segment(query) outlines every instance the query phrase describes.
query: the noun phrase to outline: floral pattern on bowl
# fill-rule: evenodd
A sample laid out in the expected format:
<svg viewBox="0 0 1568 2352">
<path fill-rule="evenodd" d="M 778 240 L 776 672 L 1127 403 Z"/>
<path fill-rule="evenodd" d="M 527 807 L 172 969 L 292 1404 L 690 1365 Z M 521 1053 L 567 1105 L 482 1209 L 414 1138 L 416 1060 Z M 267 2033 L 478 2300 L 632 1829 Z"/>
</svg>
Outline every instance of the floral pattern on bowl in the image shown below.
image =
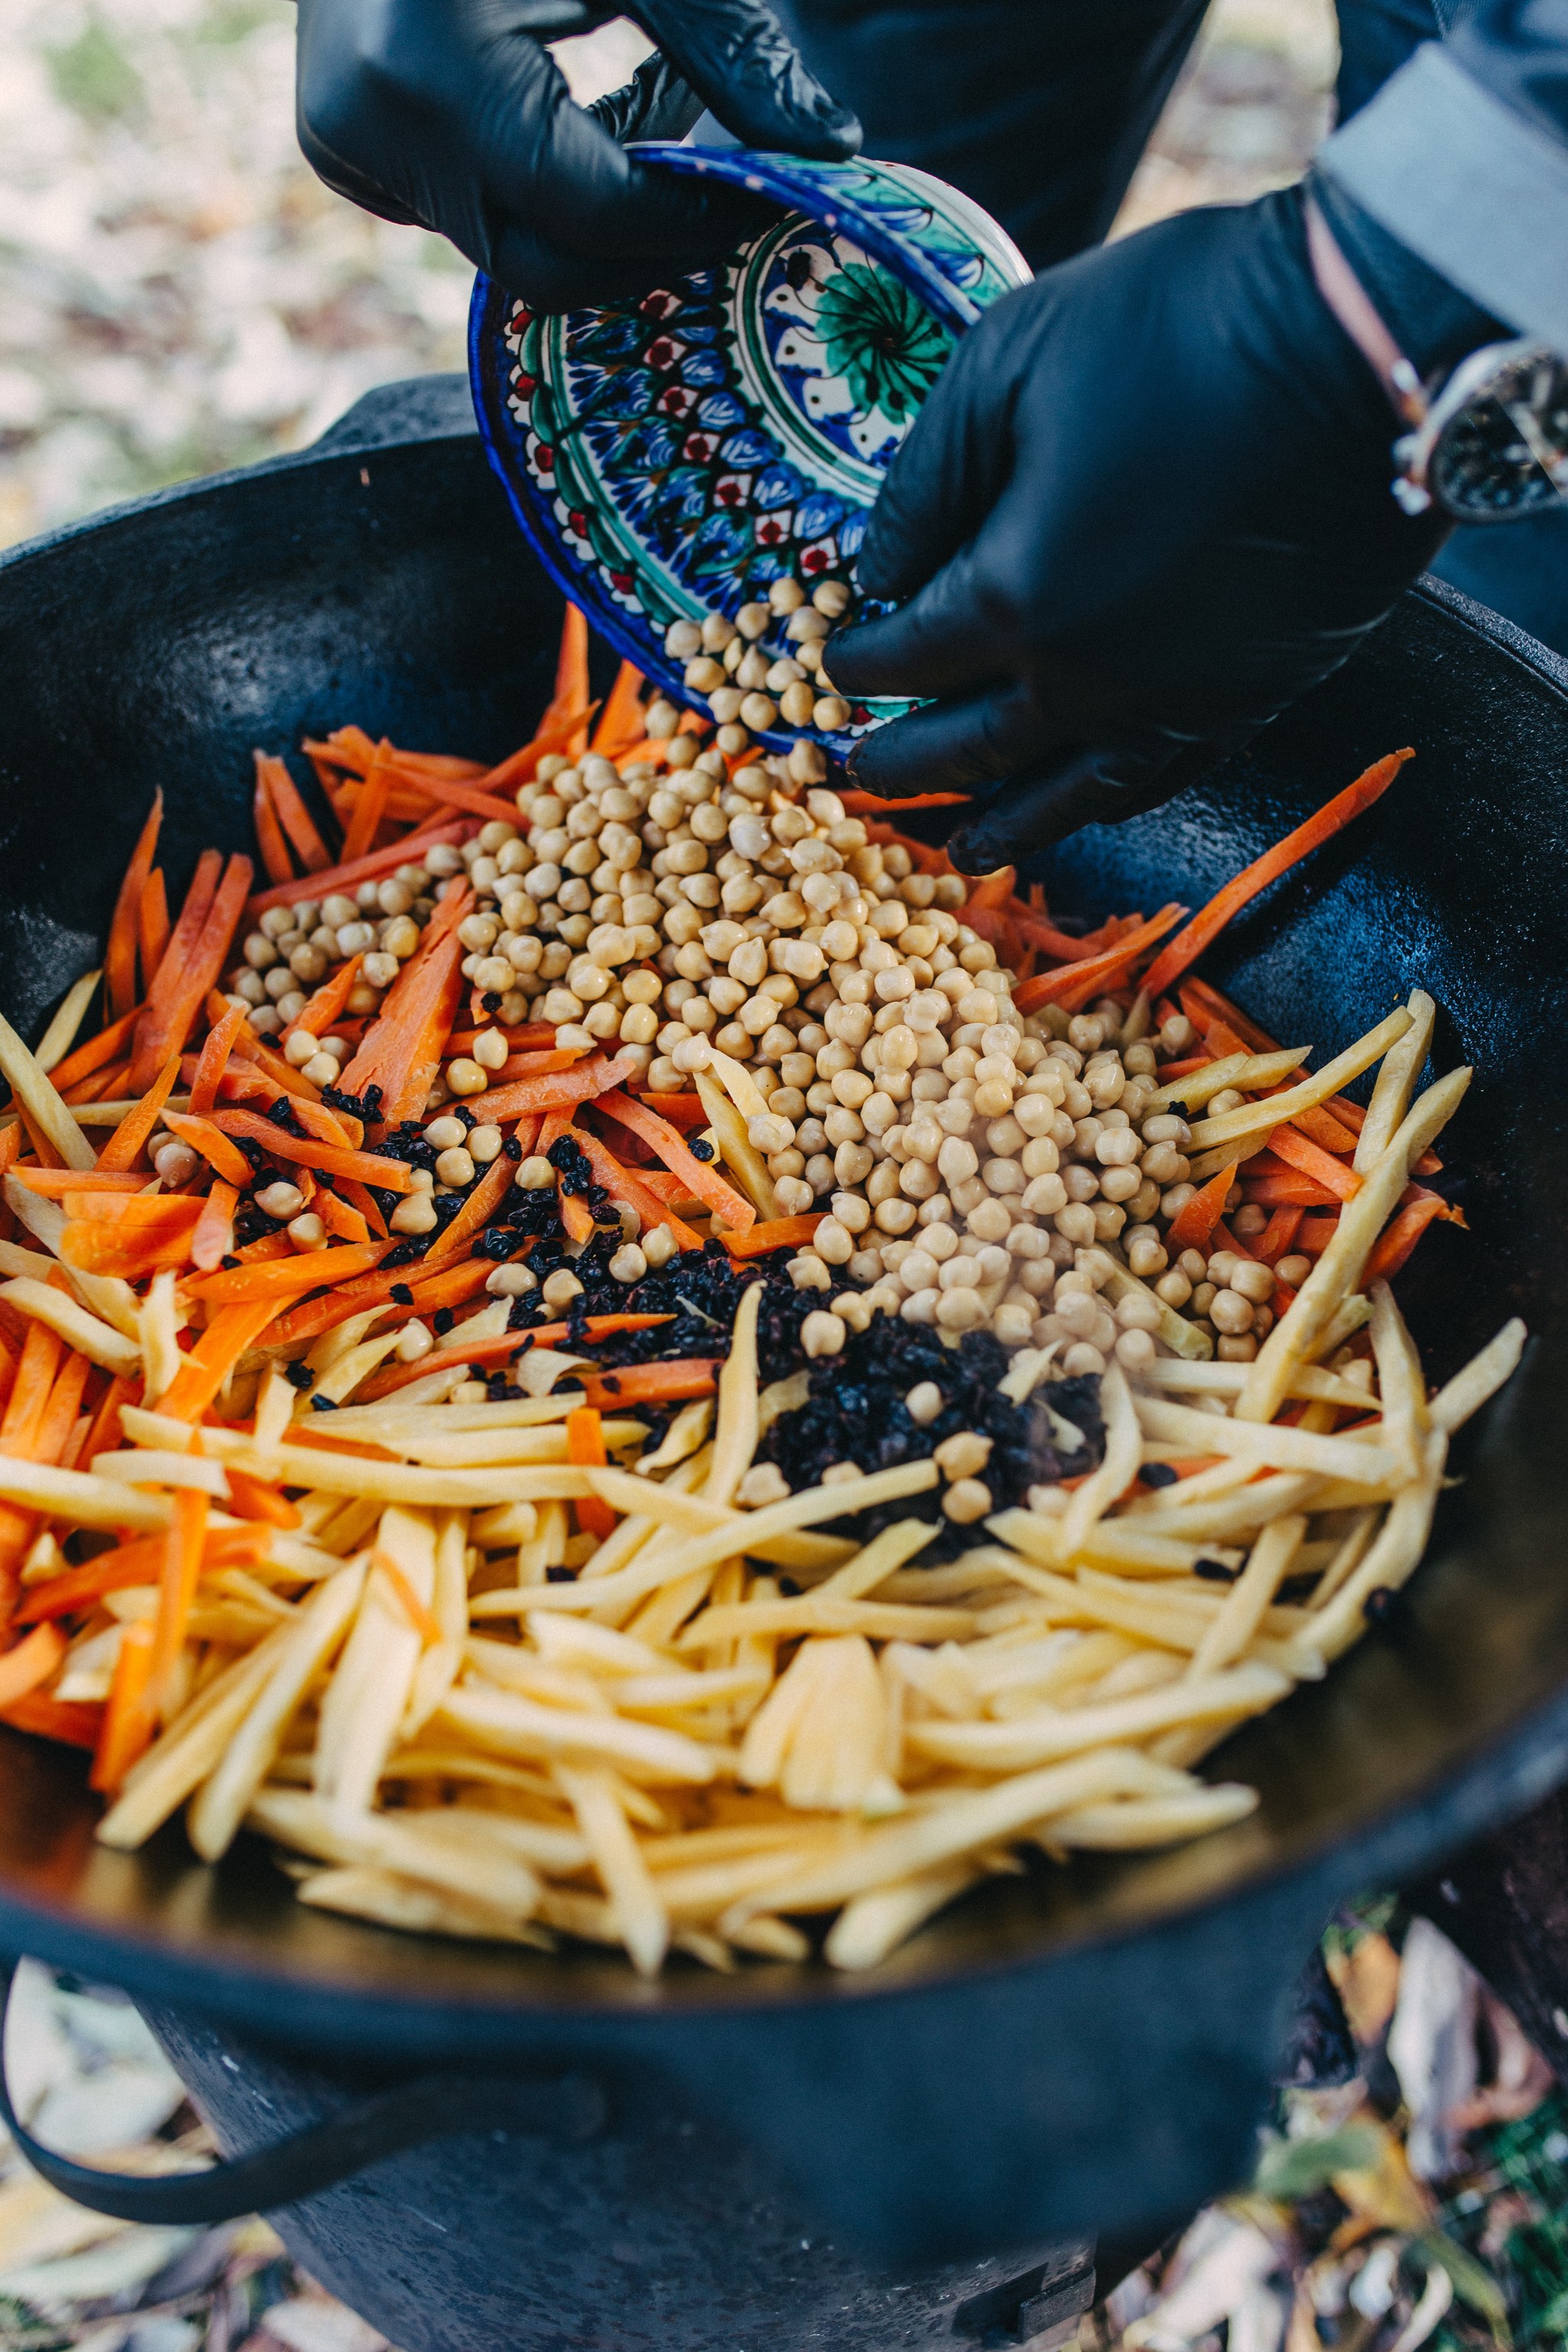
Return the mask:
<svg viewBox="0 0 1568 2352">
<path fill-rule="evenodd" d="M 962 194 L 910 167 L 875 163 L 818 164 L 739 151 L 652 145 L 638 152 L 676 170 L 725 176 L 791 207 L 728 262 L 600 310 L 539 316 L 482 276 L 476 284 L 470 325 L 471 373 L 482 436 L 519 520 L 550 572 L 610 642 L 677 700 L 700 703 L 663 644 L 669 624 L 765 600 L 775 580 L 839 581 L 850 589 L 868 513 L 894 455 L 956 340 L 986 303 L 1029 277 L 1026 266 L 1000 229 Z M 815 738 L 840 757 L 863 732 L 909 706 L 853 703 L 847 724 Z M 781 616 L 762 645 L 769 657 L 794 653 Z M 771 749 L 786 749 L 795 733 L 781 724 L 755 731 Z"/>
</svg>

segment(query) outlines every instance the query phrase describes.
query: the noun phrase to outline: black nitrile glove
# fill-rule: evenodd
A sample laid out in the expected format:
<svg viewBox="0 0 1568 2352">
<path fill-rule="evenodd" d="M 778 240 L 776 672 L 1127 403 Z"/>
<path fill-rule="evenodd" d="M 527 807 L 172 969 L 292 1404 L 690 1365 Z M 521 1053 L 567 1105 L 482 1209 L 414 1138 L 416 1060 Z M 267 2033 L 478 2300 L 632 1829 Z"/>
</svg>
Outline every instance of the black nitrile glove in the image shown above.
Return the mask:
<svg viewBox="0 0 1568 2352">
<path fill-rule="evenodd" d="M 966 336 L 931 394 L 874 509 L 858 571 L 864 592 L 909 603 L 831 639 L 825 667 L 842 692 L 935 698 L 933 704 L 867 737 L 850 762 L 857 784 L 885 796 L 956 790 L 975 795 L 948 845 L 963 871 L 989 872 L 1090 823 L 1114 823 L 1165 800 L 1344 660 L 1436 551 L 1448 528 L 1441 516 L 1405 517 L 1390 492 L 1395 417 L 1375 376 L 1316 291 L 1297 190 L 1248 205 L 1191 211 L 1061 266 L 997 303 Z"/>
<path fill-rule="evenodd" d="M 589 28 L 618 10 L 584 0 L 299 0 L 297 120 L 300 147 L 325 184 L 381 217 L 435 229 L 510 290 L 542 310 L 591 305 L 639 290 L 667 274 L 719 261 L 769 214 L 739 192 L 638 163 L 621 142 L 682 137 L 707 105 L 745 145 L 838 160 L 858 151 L 859 124 L 816 83 L 763 0 L 638 0 L 633 14 L 660 47 L 626 87 L 586 110 L 577 108 L 544 42 Z"/>
</svg>

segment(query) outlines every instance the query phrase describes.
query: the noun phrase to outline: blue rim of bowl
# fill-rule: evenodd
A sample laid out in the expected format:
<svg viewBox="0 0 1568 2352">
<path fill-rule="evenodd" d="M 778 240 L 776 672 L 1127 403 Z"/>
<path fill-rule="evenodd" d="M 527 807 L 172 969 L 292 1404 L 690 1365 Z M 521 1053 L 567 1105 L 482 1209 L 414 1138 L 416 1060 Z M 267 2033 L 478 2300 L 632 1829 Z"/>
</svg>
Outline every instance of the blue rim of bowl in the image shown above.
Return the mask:
<svg viewBox="0 0 1568 2352">
<path fill-rule="evenodd" d="M 476 276 L 468 320 L 469 381 L 480 440 L 518 524 L 547 574 L 619 656 L 630 662 L 679 709 L 695 709 L 713 720 L 708 699 L 685 685 L 683 666 L 670 659 L 652 629 L 647 643 L 635 636 L 623 610 L 604 592 L 595 572 L 580 567 L 563 551 L 554 518 L 526 469 L 510 415 L 501 365 L 506 314 L 515 299 L 482 271 Z M 907 244 L 852 201 L 832 198 L 814 173 L 841 167 L 801 165 L 795 159 L 742 149 L 708 149 L 667 142 L 642 142 L 633 149 L 639 159 L 692 175 L 714 177 L 780 202 L 833 229 L 844 229 L 916 293 L 957 335 L 965 332 L 983 314 L 980 307 Z M 786 754 L 798 739 L 816 743 L 842 765 L 865 735 L 773 729 L 753 732 L 753 740 L 771 752 Z"/>
</svg>

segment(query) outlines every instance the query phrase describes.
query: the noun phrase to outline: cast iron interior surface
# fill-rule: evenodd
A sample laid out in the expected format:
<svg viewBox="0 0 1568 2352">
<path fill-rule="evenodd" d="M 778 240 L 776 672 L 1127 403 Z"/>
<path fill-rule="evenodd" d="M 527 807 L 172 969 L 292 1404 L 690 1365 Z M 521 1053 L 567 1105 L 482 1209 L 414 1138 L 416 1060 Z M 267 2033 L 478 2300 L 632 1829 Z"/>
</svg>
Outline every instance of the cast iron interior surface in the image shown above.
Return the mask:
<svg viewBox="0 0 1568 2352">
<path fill-rule="evenodd" d="M 877 2003 L 1121 1947 L 1247 1897 L 1306 1888 L 1306 1906 L 1412 1872 L 1553 1784 L 1568 1763 L 1568 1587 L 1563 1579 L 1563 1112 L 1556 1051 L 1567 1026 L 1568 668 L 1447 588 L 1427 583 L 1352 662 L 1197 791 L 1133 824 L 1079 835 L 1050 867 L 1054 909 L 1150 909 L 1173 894 L 1193 905 L 1387 749 L 1412 741 L 1419 755 L 1373 813 L 1247 911 L 1204 968 L 1282 1039 L 1335 1050 L 1419 983 L 1440 1002 L 1437 1066 L 1471 1059 L 1479 1077 L 1442 1150 L 1471 1230 L 1434 1229 L 1401 1289 L 1434 1375 L 1443 1376 L 1515 1311 L 1537 1333 L 1523 1373 L 1456 1452 L 1461 1475 L 1402 1618 L 1222 1750 L 1216 1769 L 1258 1786 L 1260 1811 L 1224 1834 L 1164 1854 L 1085 1860 L 984 1887 L 867 1978 L 759 1965 L 722 1979 L 679 1961 L 653 1987 L 594 1952 L 531 1953 L 406 1937 L 301 1908 L 259 1844 L 247 1838 L 217 1870 L 197 1864 L 175 1823 L 136 1856 L 100 1849 L 79 1757 L 0 1730 L 0 1944 L 321 2047 L 449 2054 L 521 2046 L 549 2016 L 730 2014 L 783 2006 Z M 164 855 L 177 892 L 202 845 L 248 846 L 252 745 L 293 754 L 303 733 L 351 720 L 407 746 L 497 757 L 521 740 L 548 694 L 561 604 L 519 540 L 450 384 L 364 411 L 301 457 L 148 499 L 0 562 L 0 1006 L 31 1037 L 76 973 L 97 959 L 118 878 L 155 785 L 166 793 Z"/>
</svg>

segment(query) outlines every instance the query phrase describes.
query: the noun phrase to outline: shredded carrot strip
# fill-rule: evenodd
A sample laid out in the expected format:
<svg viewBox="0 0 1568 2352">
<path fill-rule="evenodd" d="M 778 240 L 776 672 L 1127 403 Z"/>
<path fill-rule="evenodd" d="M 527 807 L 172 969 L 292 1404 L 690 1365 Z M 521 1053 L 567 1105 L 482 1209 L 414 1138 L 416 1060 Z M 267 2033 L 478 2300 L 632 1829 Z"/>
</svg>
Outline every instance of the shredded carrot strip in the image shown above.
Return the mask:
<svg viewBox="0 0 1568 2352">
<path fill-rule="evenodd" d="M 181 1268 L 189 1260 L 195 1228 L 195 1220 L 175 1227 L 132 1228 L 129 1233 L 94 1223 L 70 1221 L 61 1229 L 60 1248 L 62 1262 L 79 1271 L 113 1275 L 134 1283 L 165 1267 Z"/>
<path fill-rule="evenodd" d="M 416 1380 L 464 1364 L 495 1364 L 522 1353 L 530 1341 L 536 1347 L 552 1347 L 569 1337 L 569 1326 L 563 1321 L 522 1332 L 510 1332 L 465 1343 L 458 1329 L 446 1348 L 427 1354 L 414 1363 L 385 1366 L 370 1377 L 356 1392 L 356 1402 L 372 1402 Z M 589 1316 L 583 1326 L 584 1343 L 616 1332 L 651 1328 L 674 1319 L 668 1315 L 625 1315 Z"/>
<path fill-rule="evenodd" d="M 318 1040 L 330 1034 L 358 980 L 363 955 L 355 954 L 313 992 L 299 1014 L 281 1033 L 284 1045 L 300 1030 Z"/>
<path fill-rule="evenodd" d="M 332 860 L 283 759 L 256 751 L 254 757 L 258 782 L 264 782 L 277 818 L 304 867 L 307 879 L 331 866 Z"/>
<path fill-rule="evenodd" d="M 191 1608 L 201 1572 L 210 1502 L 205 1492 L 183 1487 L 173 1494 L 174 1517 L 168 1531 L 148 1683 L 147 1701 L 155 1714 L 163 1712 L 172 1677 L 184 1643 Z"/>
<path fill-rule="evenodd" d="M 1257 1241 L 1257 1255 L 1263 1262 L 1272 1265 L 1289 1254 L 1303 1213 L 1302 1209 L 1292 1207 L 1279 1207 L 1271 1213 L 1268 1223 Z"/>
<path fill-rule="evenodd" d="M 586 1244 L 595 1230 L 593 1215 L 583 1200 L 565 1192 L 561 1174 L 557 1171 L 555 1178 L 557 1213 L 570 1240 L 579 1244 Z M 536 1147 L 538 1153 L 547 1158 L 552 1145 L 572 1129 L 571 1111 L 551 1111 L 544 1118 Z"/>
<path fill-rule="evenodd" d="M 803 1248 L 809 1244 L 822 1220 L 822 1213 L 808 1213 L 757 1223 L 744 1235 L 725 1235 L 725 1244 L 731 1255 L 747 1259 L 780 1248 Z"/>
<path fill-rule="evenodd" d="M 368 1243 L 374 1238 L 368 1222 L 362 1213 L 339 1197 L 330 1186 L 321 1184 L 316 1187 L 311 1204 L 329 1232 L 342 1241 L 355 1244 Z"/>
<path fill-rule="evenodd" d="M 515 1172 L 513 1165 L 503 1154 L 491 1162 L 471 1190 L 458 1213 L 443 1233 L 437 1236 L 424 1264 L 432 1270 L 456 1257 L 474 1234 L 485 1226 L 504 1200 Z"/>
<path fill-rule="evenodd" d="M 604 1437 L 602 1417 L 596 1406 L 587 1405 L 574 1409 L 566 1418 L 567 1462 L 581 1466 L 605 1467 L 608 1459 Z M 601 1541 L 615 1530 L 618 1517 L 611 1507 L 595 1496 L 579 1498 L 574 1507 L 579 1531 L 592 1535 Z"/>
<path fill-rule="evenodd" d="M 142 1009 L 138 1005 L 108 1024 L 103 1030 L 64 1059 L 49 1076 L 59 1092 L 97 1072 L 116 1060 L 131 1036 Z"/>
<path fill-rule="evenodd" d="M 130 1196 L 143 1192 L 149 1179 L 131 1171 L 107 1171 L 101 1169 L 77 1171 L 24 1166 L 12 1168 L 9 1171 L 19 1184 L 46 1198 L 63 1198 L 66 1194 L 101 1192 Z"/>
<path fill-rule="evenodd" d="M 442 820 L 426 825 L 351 865 L 336 865 L 309 872 L 289 884 L 275 886 L 253 897 L 245 910 L 247 921 L 254 922 L 271 907 L 289 904 L 303 898 L 318 899 L 335 891 L 353 892 L 359 883 L 390 874 L 400 865 L 416 862 L 419 852 L 445 842 L 456 843 L 468 837 L 475 829 L 471 820 Z"/>
<path fill-rule="evenodd" d="M 124 873 L 111 920 L 104 963 L 105 985 L 110 1011 L 119 1021 L 129 1013 L 135 1002 L 135 971 L 142 889 L 153 866 L 162 824 L 163 796 L 161 788 L 154 794 L 153 804 Z M 60 1082 L 60 1071 L 56 1072 L 57 1084 Z M 82 1073 L 72 1070 L 71 1077 Z"/>
<path fill-rule="evenodd" d="M 1130 971 L 1144 951 L 1183 918 L 1184 908 L 1173 902 L 1103 951 L 1037 974 L 1016 990 L 1014 1001 L 1021 1013 L 1032 1013 L 1047 1003 L 1055 1003 L 1063 1012 L 1076 1012 L 1095 994 L 1106 993 L 1110 983 Z"/>
<path fill-rule="evenodd" d="M 583 1374 L 586 1400 L 603 1409 L 615 1410 L 617 1405 L 682 1401 L 710 1392 L 716 1385 L 716 1376 L 721 1359 L 680 1359 L 628 1367 L 609 1373 L 591 1374 L 585 1368 Z"/>
<path fill-rule="evenodd" d="M 26 1623 L 87 1612 L 107 1593 L 158 1581 L 166 1552 L 166 1536 L 141 1538 L 102 1553 L 79 1569 L 70 1570 L 25 1591 L 17 1610 L 17 1622 Z M 266 1559 L 271 1544 L 271 1525 L 254 1525 L 242 1528 L 208 1527 L 203 1550 L 204 1572 L 225 1567 L 249 1567 Z M 289 1522 L 273 1521 L 272 1525 L 298 1525 L 298 1512 Z M 231 1486 L 245 1473 L 228 1472 Z"/>
<path fill-rule="evenodd" d="M 196 1117 L 205 1117 L 216 1104 L 218 1085 L 240 1032 L 247 1024 L 247 1009 L 243 1003 L 228 1006 L 216 1026 L 210 1029 L 202 1048 L 190 1092 L 190 1114 Z"/>
<path fill-rule="evenodd" d="M 123 1234 L 132 1229 L 155 1229 L 162 1232 L 195 1225 L 204 1205 L 200 1198 L 191 1195 L 95 1189 L 64 1193 L 62 1204 L 68 1220 L 115 1226 Z"/>
<path fill-rule="evenodd" d="M 1177 1254 L 1189 1247 L 1204 1248 L 1223 1214 L 1227 1194 L 1238 1180 L 1239 1170 L 1232 1165 L 1222 1169 L 1192 1196 L 1171 1223 L 1164 1238 L 1167 1250 Z"/>
<path fill-rule="evenodd" d="M 300 1512 L 278 1486 L 230 1466 L 227 1471 L 230 1492 L 230 1509 L 236 1517 L 257 1523 L 260 1528 L 295 1529 L 300 1523 Z M 260 1548 L 257 1557 L 264 1558 L 270 1542 L 270 1534 L 258 1536 Z"/>
<path fill-rule="evenodd" d="M 136 1106 L 113 1131 L 99 1155 L 98 1170 L 105 1173 L 132 1169 L 162 1114 L 179 1073 L 179 1054 L 176 1048 Z"/>
<path fill-rule="evenodd" d="M 371 1270 L 385 1254 L 388 1244 L 380 1242 L 357 1245 L 336 1245 L 321 1251 L 310 1251 L 264 1263 L 248 1265 L 195 1278 L 186 1286 L 189 1295 L 211 1305 L 231 1305 L 265 1299 L 282 1300 L 331 1284 L 340 1276 L 344 1277 Z"/>
<path fill-rule="evenodd" d="M 1151 998 L 1169 988 L 1239 911 L 1264 888 L 1373 804 L 1392 784 L 1404 764 L 1415 755 L 1408 746 L 1373 763 L 1352 784 L 1226 885 L 1161 953 L 1144 979 Z"/>
<path fill-rule="evenodd" d="M 241 1191 L 252 1181 L 249 1162 L 224 1133 L 208 1119 L 165 1112 L 164 1123 L 172 1134 L 205 1158 L 218 1177 Z"/>
<path fill-rule="evenodd" d="M 391 747 L 384 743 L 376 748 L 344 838 L 342 855 L 344 863 L 355 863 L 372 849 L 385 810 L 386 800 L 393 781 L 392 771 L 385 756 Z"/>
<path fill-rule="evenodd" d="M 199 1421 L 240 1359 L 253 1347 L 273 1315 L 275 1301 L 255 1301 L 219 1309 L 197 1340 L 157 1407 L 163 1415 L 193 1423 Z"/>
<path fill-rule="evenodd" d="M 89 1776 L 89 1786 L 107 1795 L 117 1791 L 129 1770 L 151 1743 L 155 1728 L 155 1716 L 149 1694 L 154 1651 L 153 1624 L 143 1621 L 126 1624 L 122 1631 L 108 1701 L 103 1710 Z"/>
<path fill-rule="evenodd" d="M 53 1626 L 39 1625 L 0 1658 L 0 1706 L 11 1705 L 55 1674 L 64 1658 L 67 1645 L 64 1636 Z"/>
<path fill-rule="evenodd" d="M 621 1086 L 634 1075 L 637 1066 L 629 1057 L 608 1058 L 597 1053 L 571 1069 L 537 1078 L 527 1078 L 489 1091 L 481 1098 L 486 1117 L 493 1120 L 507 1120 L 529 1113 L 546 1113 L 593 1100 Z"/>
<path fill-rule="evenodd" d="M 1336 1198 L 1349 1202 L 1363 1189 L 1363 1179 L 1342 1160 L 1296 1129 L 1293 1122 L 1276 1129 L 1270 1137 L 1269 1149 L 1277 1158 L 1309 1177 Z"/>
<path fill-rule="evenodd" d="M 164 878 L 162 869 L 155 866 L 144 884 L 139 911 L 139 943 L 143 986 L 150 989 L 160 967 L 171 935 Z"/>
<path fill-rule="evenodd" d="M 592 735 L 591 750 L 614 761 L 624 758 L 644 731 L 644 716 L 640 698 L 645 677 L 633 663 L 623 659 L 614 686 Z"/>
<path fill-rule="evenodd" d="M 623 1201 L 641 1217 L 645 1233 L 662 1223 L 668 1224 L 681 1252 L 701 1248 L 701 1236 L 678 1217 L 642 1178 L 620 1160 L 596 1135 L 587 1129 L 574 1127 L 571 1130 L 588 1159 L 596 1181 L 605 1186 L 613 1201 Z"/>
<path fill-rule="evenodd" d="M 1390 1280 L 1404 1267 L 1427 1226 L 1441 1214 L 1445 1205 L 1438 1195 L 1425 1193 L 1421 1198 L 1398 1211 L 1377 1242 L 1369 1259 L 1363 1281 Z"/>
<path fill-rule="evenodd" d="M 510 793 L 534 774 L 540 758 L 564 751 L 574 736 L 584 730 L 597 706 L 586 700 L 580 706 L 558 710 L 553 703 L 542 719 L 533 738 L 490 770 L 480 779 L 482 787 L 494 793 Z"/>
<path fill-rule="evenodd" d="M 293 878 L 294 868 L 285 836 L 270 791 L 263 756 L 258 752 L 253 754 L 255 768 L 252 810 L 254 829 L 262 866 L 271 884 L 287 883 Z"/>
<path fill-rule="evenodd" d="M 314 1169 L 328 1175 L 347 1177 L 403 1194 L 413 1189 L 412 1171 L 405 1162 L 377 1157 L 308 1137 L 301 1139 L 244 1109 L 221 1108 L 214 1113 L 211 1124 L 228 1136 L 247 1138 L 264 1144 L 269 1157 Z"/>
<path fill-rule="evenodd" d="M 99 1705 L 60 1701 L 49 1695 L 35 1690 L 0 1711 L 0 1717 L 13 1727 L 91 1752 L 96 1748 L 103 1710 Z"/>
<path fill-rule="evenodd" d="M 225 1256 L 232 1252 L 234 1241 L 234 1221 L 239 1195 L 236 1184 L 217 1176 L 212 1183 L 190 1241 L 190 1257 L 198 1273 L 216 1271 Z"/>
<path fill-rule="evenodd" d="M 743 1235 L 758 1223 L 755 1207 L 732 1190 L 719 1174 L 714 1165 L 698 1160 L 674 1126 L 618 1089 L 600 1097 L 600 1108 L 651 1146 L 666 1168 L 689 1188 L 692 1194 L 722 1221 L 731 1233 Z"/>
</svg>

